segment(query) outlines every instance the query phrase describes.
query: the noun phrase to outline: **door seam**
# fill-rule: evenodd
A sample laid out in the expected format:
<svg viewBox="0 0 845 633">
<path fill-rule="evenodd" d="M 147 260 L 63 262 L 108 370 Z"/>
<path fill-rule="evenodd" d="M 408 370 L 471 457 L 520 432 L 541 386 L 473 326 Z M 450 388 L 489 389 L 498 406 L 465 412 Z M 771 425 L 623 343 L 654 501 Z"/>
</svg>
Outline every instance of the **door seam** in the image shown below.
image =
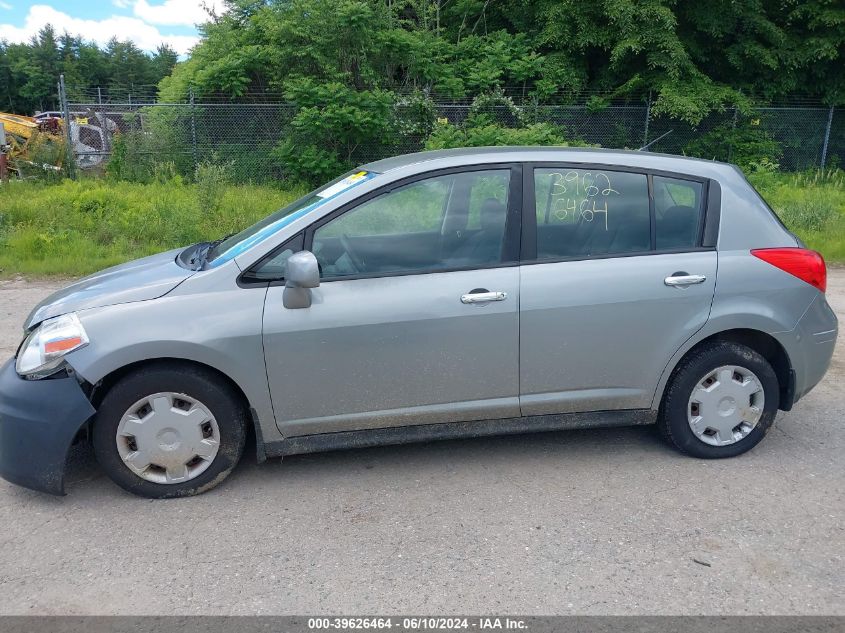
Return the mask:
<svg viewBox="0 0 845 633">
<path fill-rule="evenodd" d="M 520 417 L 524 417 L 524 413 L 522 407 L 522 386 L 521 363 L 521 355 L 522 350 L 521 343 L 521 306 L 522 284 L 521 276 L 522 270 L 522 265 L 517 267 L 518 271 L 517 311 L 517 383 L 518 390 L 517 397 Z"/>
</svg>

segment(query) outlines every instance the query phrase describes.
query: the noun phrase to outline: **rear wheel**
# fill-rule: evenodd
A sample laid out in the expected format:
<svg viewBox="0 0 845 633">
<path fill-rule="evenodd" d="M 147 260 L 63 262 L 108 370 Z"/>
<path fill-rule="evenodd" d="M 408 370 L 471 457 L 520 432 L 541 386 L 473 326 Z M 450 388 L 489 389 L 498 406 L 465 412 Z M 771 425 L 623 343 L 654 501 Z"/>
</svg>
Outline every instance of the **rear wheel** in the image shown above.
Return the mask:
<svg viewBox="0 0 845 633">
<path fill-rule="evenodd" d="M 735 343 L 722 341 L 705 345 L 682 360 L 671 379 L 662 403 L 658 422 L 661 432 L 669 442 L 681 451 L 700 458 L 716 458 L 736 456 L 749 450 L 763 438 L 774 421 L 778 409 L 779 385 L 776 374 L 766 359 L 751 348 Z"/>
<path fill-rule="evenodd" d="M 245 444 L 246 418 L 244 408 L 233 388 L 224 380 L 213 373 L 192 365 L 154 364 L 129 374 L 116 383 L 103 399 L 94 424 L 93 440 L 96 457 L 110 478 L 126 490 L 145 497 L 162 498 L 193 495 L 209 490 L 225 479 L 240 459 Z"/>
</svg>

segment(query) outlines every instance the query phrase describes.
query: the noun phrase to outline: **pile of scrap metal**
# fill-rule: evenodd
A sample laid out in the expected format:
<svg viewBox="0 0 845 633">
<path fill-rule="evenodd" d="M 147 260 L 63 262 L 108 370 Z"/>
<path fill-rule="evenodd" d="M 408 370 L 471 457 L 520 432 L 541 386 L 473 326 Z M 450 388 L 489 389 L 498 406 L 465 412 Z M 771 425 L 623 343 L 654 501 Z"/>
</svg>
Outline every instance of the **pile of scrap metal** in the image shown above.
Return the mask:
<svg viewBox="0 0 845 633">
<path fill-rule="evenodd" d="M 20 178 L 39 172 L 50 171 L 60 171 L 67 159 L 66 143 L 69 137 L 77 168 L 90 169 L 103 163 L 109 149 L 109 136 L 116 131 L 116 125 L 111 120 L 96 115 L 72 117 L 68 135 L 64 118 L 53 113 L 43 113 L 30 117 L 0 112 L 0 121 L 5 133 L 5 145 L 0 150 L 7 157 L 9 170 L 13 176 Z"/>
</svg>

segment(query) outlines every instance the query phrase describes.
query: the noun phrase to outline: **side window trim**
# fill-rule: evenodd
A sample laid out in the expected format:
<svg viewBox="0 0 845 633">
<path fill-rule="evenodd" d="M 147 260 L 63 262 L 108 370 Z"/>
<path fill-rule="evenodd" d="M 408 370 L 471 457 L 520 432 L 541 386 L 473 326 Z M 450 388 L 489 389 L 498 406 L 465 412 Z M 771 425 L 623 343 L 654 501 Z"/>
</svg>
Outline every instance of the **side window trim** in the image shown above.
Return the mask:
<svg viewBox="0 0 845 633">
<path fill-rule="evenodd" d="M 522 229 L 521 264 L 539 264 L 596 259 L 605 259 L 636 256 L 704 251 L 715 250 L 718 235 L 720 212 L 720 187 L 717 181 L 704 177 L 661 170 L 594 163 L 560 162 L 524 162 L 523 167 Z M 643 175 L 647 177 L 651 236 L 651 248 L 647 251 L 616 253 L 543 259 L 537 259 L 537 226 L 534 170 L 547 168 L 562 169 L 597 169 Z M 653 184 L 653 176 L 700 183 L 702 187 L 702 198 L 698 211 L 698 226 L 695 246 L 678 249 L 669 249 L 657 250 L 656 245 L 656 217 Z"/>
<path fill-rule="evenodd" d="M 251 276 L 256 270 L 285 250 L 290 249 L 295 253 L 303 250 L 304 240 L 304 230 L 300 232 L 273 249 L 263 257 L 247 268 L 244 272 L 240 274 L 237 280 L 238 285 L 242 287 L 254 287 L 284 283 L 284 276 L 262 279 L 257 277 Z"/>
<path fill-rule="evenodd" d="M 519 163 L 510 165 L 510 173 L 507 215 L 503 245 L 501 265 L 519 263 L 521 252 L 522 218 L 523 192 L 523 167 Z"/>
<path fill-rule="evenodd" d="M 701 243 L 703 248 L 716 248 L 718 240 L 721 210 L 721 188 L 718 181 L 712 179 L 708 181 L 706 197 L 706 202 L 702 232 L 702 239 Z"/>
<path fill-rule="evenodd" d="M 488 265 L 389 272 L 371 273 L 322 278 L 321 283 L 352 280 L 415 275 L 518 266 L 520 261 L 521 231 L 523 215 L 522 175 L 523 167 L 521 163 L 478 163 L 457 167 L 437 169 L 416 174 L 385 185 L 351 201 L 309 225 L 304 231 L 303 250 L 312 250 L 314 233 L 322 226 L 375 198 L 412 183 L 441 176 L 480 171 L 509 170 L 509 194 L 502 261 Z"/>
<path fill-rule="evenodd" d="M 657 231 L 656 206 L 654 192 L 653 173 L 647 173 L 647 185 L 649 208 L 650 244 L 650 252 L 653 253 L 657 251 Z"/>
<path fill-rule="evenodd" d="M 529 163 L 525 163 L 522 170 L 522 229 L 521 252 L 521 262 L 537 260 L 537 231 L 534 172 L 537 165 Z"/>
<path fill-rule="evenodd" d="M 702 186 L 701 199 L 699 202 L 699 208 L 696 231 L 695 235 L 696 235 L 695 245 L 700 247 L 703 245 L 704 235 L 704 230 L 708 208 L 710 182 L 709 180 Z"/>
</svg>

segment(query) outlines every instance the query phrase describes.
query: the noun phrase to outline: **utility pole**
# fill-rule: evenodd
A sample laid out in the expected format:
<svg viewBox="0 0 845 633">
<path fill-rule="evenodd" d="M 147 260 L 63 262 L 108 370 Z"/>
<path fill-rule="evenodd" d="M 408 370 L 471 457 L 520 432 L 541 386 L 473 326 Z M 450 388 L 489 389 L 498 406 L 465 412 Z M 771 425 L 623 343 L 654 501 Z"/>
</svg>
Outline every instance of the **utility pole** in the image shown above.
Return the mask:
<svg viewBox="0 0 845 633">
<path fill-rule="evenodd" d="M 194 92 L 192 86 L 189 89 L 189 99 L 191 120 L 190 123 L 190 127 L 192 143 L 192 151 L 195 171 L 198 166 L 197 138 L 196 133 L 195 104 Z"/>
<path fill-rule="evenodd" d="M 72 139 L 72 132 L 71 128 L 72 124 L 67 97 L 64 74 L 60 74 L 58 86 L 59 92 L 60 104 L 63 114 L 66 147 L 67 173 L 73 179 L 75 174 L 74 165 L 74 159 Z"/>
<path fill-rule="evenodd" d="M 823 171 L 825 168 L 831 130 L 834 108 L 835 107 L 831 105 L 829 109 L 827 124 L 825 134 L 822 151 L 821 160 L 821 170 Z"/>
<path fill-rule="evenodd" d="M 4 124 L 0 122 L 0 182 L 8 182 L 8 166 L 7 147 Z"/>
<path fill-rule="evenodd" d="M 645 115 L 644 135 L 642 146 L 648 146 L 649 123 L 650 119 L 650 109 L 652 98 L 651 91 L 649 93 Z"/>
</svg>

